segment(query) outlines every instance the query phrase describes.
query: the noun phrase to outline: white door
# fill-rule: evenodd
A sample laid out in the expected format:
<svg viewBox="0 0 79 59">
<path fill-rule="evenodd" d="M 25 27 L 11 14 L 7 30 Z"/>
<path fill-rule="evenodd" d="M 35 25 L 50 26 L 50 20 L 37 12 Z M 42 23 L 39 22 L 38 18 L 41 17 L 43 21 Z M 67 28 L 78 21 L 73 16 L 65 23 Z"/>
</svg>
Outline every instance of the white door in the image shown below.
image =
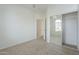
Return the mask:
<svg viewBox="0 0 79 59">
<path fill-rule="evenodd" d="M 63 33 L 64 39 L 64 43 L 70 45 L 77 46 L 77 23 L 78 17 L 77 16 L 77 12 L 72 12 L 74 13 L 64 14 L 63 17 L 63 29 L 64 35 Z"/>
</svg>

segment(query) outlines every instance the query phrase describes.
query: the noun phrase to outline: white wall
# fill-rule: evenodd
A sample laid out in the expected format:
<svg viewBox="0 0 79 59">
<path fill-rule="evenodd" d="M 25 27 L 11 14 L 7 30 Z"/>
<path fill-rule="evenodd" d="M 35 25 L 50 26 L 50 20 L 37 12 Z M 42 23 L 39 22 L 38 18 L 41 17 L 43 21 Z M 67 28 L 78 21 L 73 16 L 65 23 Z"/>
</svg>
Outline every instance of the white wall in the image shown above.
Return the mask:
<svg viewBox="0 0 79 59">
<path fill-rule="evenodd" d="M 77 8 L 78 5 L 74 4 L 63 4 L 65 5 L 61 4 L 60 5 L 58 4 L 53 4 L 55 5 L 50 5 L 48 6 L 47 15 L 47 26 L 46 31 L 47 29 L 46 33 L 47 31 L 46 37 L 47 35 L 47 41 L 50 42 L 50 16 L 57 15 L 59 15 L 71 12 L 79 10 Z M 57 42 L 56 44 L 58 44 Z"/>
<path fill-rule="evenodd" d="M 34 12 L 33 12 L 28 9 L 18 5 L 0 5 L 0 49 L 9 47 L 14 45 L 28 41 L 35 39 L 36 39 L 36 22 L 35 18 L 34 14 L 35 16 Z"/>
</svg>

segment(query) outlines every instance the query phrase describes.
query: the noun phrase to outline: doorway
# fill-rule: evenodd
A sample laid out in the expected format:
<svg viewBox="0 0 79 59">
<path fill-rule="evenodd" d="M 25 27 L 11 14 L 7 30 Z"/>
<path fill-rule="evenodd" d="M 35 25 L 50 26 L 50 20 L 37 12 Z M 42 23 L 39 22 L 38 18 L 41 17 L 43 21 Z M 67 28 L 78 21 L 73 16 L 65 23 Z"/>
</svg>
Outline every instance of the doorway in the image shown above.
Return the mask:
<svg viewBox="0 0 79 59">
<path fill-rule="evenodd" d="M 62 21 L 63 25 L 62 23 L 63 30 L 62 34 L 64 35 L 62 35 L 63 39 L 63 44 L 71 47 L 77 48 L 77 45 L 78 35 L 77 31 L 78 33 L 78 22 L 77 24 L 78 18 L 78 13 L 76 12 L 71 12 L 73 13 L 64 14 L 62 17 L 62 19 L 63 23 Z"/>
<path fill-rule="evenodd" d="M 62 43 L 62 15 L 54 15 L 56 16 L 51 16 L 50 19 L 50 43 L 55 43 L 53 44 L 60 45 L 61 47 Z"/>
<path fill-rule="evenodd" d="M 38 19 L 37 22 L 37 39 L 44 39 L 45 41 L 45 20 Z"/>
</svg>

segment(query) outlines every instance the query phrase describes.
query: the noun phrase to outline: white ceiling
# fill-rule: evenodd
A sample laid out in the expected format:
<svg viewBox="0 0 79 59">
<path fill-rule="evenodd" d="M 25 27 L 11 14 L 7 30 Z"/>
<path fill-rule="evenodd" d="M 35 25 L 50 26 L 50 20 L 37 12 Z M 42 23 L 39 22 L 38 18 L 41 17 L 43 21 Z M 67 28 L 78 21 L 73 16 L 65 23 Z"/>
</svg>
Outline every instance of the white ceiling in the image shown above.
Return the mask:
<svg viewBox="0 0 79 59">
<path fill-rule="evenodd" d="M 46 4 L 24 4 L 23 6 L 33 10 L 37 12 L 45 13 L 47 9 L 48 5 Z"/>
</svg>

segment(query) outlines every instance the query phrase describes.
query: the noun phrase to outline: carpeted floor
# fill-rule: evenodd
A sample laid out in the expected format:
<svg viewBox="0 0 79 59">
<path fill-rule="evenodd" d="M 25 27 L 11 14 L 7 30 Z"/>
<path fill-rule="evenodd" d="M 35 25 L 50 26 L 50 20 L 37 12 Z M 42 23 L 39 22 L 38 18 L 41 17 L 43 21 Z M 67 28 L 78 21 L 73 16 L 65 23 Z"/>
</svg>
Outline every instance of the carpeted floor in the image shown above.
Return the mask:
<svg viewBox="0 0 79 59">
<path fill-rule="evenodd" d="M 11 47 L 4 49 L 0 50 L 0 55 L 65 55 L 63 54 L 68 55 L 75 55 L 79 54 L 79 52 L 77 50 L 66 47 L 61 47 L 54 44 L 45 42 L 45 41 L 41 39 L 39 40 L 33 40 L 29 42 L 24 43 Z"/>
</svg>

